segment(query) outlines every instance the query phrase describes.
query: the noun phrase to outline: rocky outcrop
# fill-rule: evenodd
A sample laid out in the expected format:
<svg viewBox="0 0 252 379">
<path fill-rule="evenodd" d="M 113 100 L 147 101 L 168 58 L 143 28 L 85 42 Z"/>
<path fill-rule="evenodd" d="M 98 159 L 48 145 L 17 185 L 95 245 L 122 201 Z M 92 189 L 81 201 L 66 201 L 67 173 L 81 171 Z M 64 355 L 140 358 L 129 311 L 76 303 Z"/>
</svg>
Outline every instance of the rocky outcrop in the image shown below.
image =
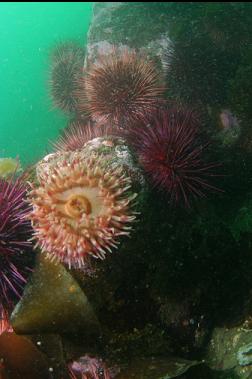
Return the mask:
<svg viewBox="0 0 252 379">
<path fill-rule="evenodd" d="M 109 54 L 115 46 L 121 49 L 127 48 L 130 49 L 135 49 L 141 52 L 147 53 L 150 57 L 157 57 L 161 59 L 164 51 L 170 44 L 169 34 L 166 22 L 164 21 L 165 17 L 165 10 L 159 2 L 150 4 L 142 2 L 135 3 L 123 2 L 106 2 L 102 3 L 95 3 L 93 13 L 93 17 L 88 35 L 87 54 L 87 63 L 94 62 L 99 54 Z"/>
</svg>

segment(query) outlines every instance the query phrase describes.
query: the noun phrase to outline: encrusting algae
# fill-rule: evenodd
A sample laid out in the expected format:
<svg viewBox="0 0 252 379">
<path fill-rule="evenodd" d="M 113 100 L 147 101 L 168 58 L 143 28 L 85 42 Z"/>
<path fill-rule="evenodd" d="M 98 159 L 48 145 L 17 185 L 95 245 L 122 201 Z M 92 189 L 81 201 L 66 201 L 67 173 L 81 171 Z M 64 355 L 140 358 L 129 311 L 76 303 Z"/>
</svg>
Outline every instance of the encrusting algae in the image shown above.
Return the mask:
<svg viewBox="0 0 252 379">
<path fill-rule="evenodd" d="M 16 158 L 17 159 L 9 158 L 0 158 L 0 178 L 5 178 L 9 176 L 14 174 L 14 173 L 22 171 L 19 160 Z"/>
</svg>

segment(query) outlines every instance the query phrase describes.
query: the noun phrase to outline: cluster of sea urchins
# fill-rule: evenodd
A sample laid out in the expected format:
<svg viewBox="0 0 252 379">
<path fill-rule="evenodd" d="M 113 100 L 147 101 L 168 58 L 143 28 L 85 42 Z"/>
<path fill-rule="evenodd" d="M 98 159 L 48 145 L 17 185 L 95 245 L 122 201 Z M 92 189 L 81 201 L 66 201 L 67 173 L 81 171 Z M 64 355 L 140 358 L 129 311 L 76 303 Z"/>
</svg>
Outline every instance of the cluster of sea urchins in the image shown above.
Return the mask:
<svg viewBox="0 0 252 379">
<path fill-rule="evenodd" d="M 192 112 L 178 108 L 177 109 L 161 110 L 154 115 L 152 119 L 133 129 L 131 133 L 131 141 L 136 149 L 139 161 L 155 187 L 164 191 L 170 198 L 171 203 L 176 204 L 183 204 L 189 208 L 192 198 L 204 197 L 207 190 L 217 191 L 218 189 L 208 183 L 209 177 L 216 176 L 212 170 L 218 165 L 215 163 L 206 163 L 203 158 L 203 154 L 208 144 L 203 143 L 199 135 L 199 129 L 198 120 Z"/>
<path fill-rule="evenodd" d="M 26 282 L 27 276 L 30 270 L 26 265 L 26 256 L 25 252 L 32 246 L 28 239 L 31 237 L 32 230 L 30 222 L 27 218 L 30 208 L 25 200 L 27 187 L 20 179 L 12 179 L 6 180 L 0 179 L 0 313 L 4 314 L 9 311 L 12 306 L 13 300 L 21 295 L 22 288 Z"/>
<path fill-rule="evenodd" d="M 107 252 L 111 252 L 111 248 L 117 247 L 119 235 L 128 235 L 131 229 L 130 224 L 136 217 L 132 207 L 136 194 L 130 191 L 131 179 L 123 171 L 122 167 L 110 165 L 106 157 L 92 153 L 88 155 L 82 151 L 71 153 L 58 153 L 59 158 L 54 161 L 48 170 L 43 172 L 39 177 L 40 183 L 39 187 L 33 188 L 29 196 L 33 209 L 30 215 L 35 232 L 37 243 L 49 257 L 78 268 L 85 267 L 87 261 L 90 256 L 103 259 Z"/>
<path fill-rule="evenodd" d="M 153 111 L 157 106 L 158 100 L 164 91 L 164 87 L 160 83 L 160 76 L 154 64 L 146 58 L 128 50 L 121 51 L 115 50 L 109 55 L 101 56 L 89 69 L 86 73 L 83 79 L 83 87 L 79 94 L 79 104 L 80 110 L 88 110 L 92 118 L 96 121 L 108 122 L 121 127 L 126 127 L 133 122 L 141 119 L 147 115 L 151 115 Z"/>
<path fill-rule="evenodd" d="M 212 170 L 217 164 L 206 164 L 201 156 L 207 144 L 202 143 L 198 133 L 199 127 L 192 113 L 178 108 L 168 110 L 164 102 L 160 98 L 164 91 L 164 86 L 160 85 L 161 80 L 159 72 L 153 63 L 134 51 L 114 49 L 111 54 L 98 57 L 96 63 L 92 64 L 80 80 L 80 89 L 74 92 L 78 94 L 78 110 L 82 111 L 88 108 L 93 121 L 109 125 L 109 129 L 105 127 L 76 124 L 66 131 L 54 145 L 57 151 L 72 151 L 82 148 L 88 139 L 103 135 L 120 132 L 124 134 L 133 136 L 132 145 L 136 148 L 136 152 L 139 157 L 139 161 L 154 185 L 169 194 L 172 203 L 190 205 L 192 198 L 201 197 L 205 195 L 206 190 L 217 190 L 208 181 L 209 177 L 214 175 Z"/>
</svg>

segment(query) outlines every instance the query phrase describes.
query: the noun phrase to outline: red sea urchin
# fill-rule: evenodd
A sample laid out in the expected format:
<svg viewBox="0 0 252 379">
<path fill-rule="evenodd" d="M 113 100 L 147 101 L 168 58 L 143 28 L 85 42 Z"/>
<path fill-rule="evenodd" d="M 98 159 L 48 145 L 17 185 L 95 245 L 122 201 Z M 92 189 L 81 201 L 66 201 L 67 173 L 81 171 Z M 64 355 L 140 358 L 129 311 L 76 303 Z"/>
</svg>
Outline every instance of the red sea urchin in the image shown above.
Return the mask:
<svg viewBox="0 0 252 379">
<path fill-rule="evenodd" d="M 87 142 L 95 138 L 102 137 L 106 137 L 112 134 L 112 128 L 105 126 L 93 126 L 90 122 L 84 123 L 77 121 L 73 121 L 67 129 L 63 131 L 63 133 L 56 142 L 52 143 L 55 150 L 60 152 L 69 151 L 74 151 L 82 149 Z"/>
<path fill-rule="evenodd" d="M 208 144 L 202 144 L 198 134 L 198 122 L 192 112 L 180 110 L 159 111 L 148 126 L 136 128 L 132 133 L 133 139 L 133 143 L 136 148 L 140 163 L 156 187 L 160 188 L 170 195 L 171 203 L 184 203 L 186 207 L 190 207 L 190 199 L 205 196 L 205 191 L 218 189 L 208 183 L 209 176 L 217 176 L 211 170 L 219 165 L 215 163 L 205 163 L 202 158 L 202 154 Z"/>
<path fill-rule="evenodd" d="M 25 200 L 26 190 L 26 186 L 18 179 L 15 180 L 0 180 L 0 308 L 8 310 L 12 306 L 13 297 L 16 298 L 20 296 L 20 292 L 23 286 L 26 282 L 27 274 L 29 273 L 30 269 L 26 267 L 24 251 L 32 245 L 28 240 L 31 236 L 32 231 L 30 222 L 25 218 L 30 211 L 30 208 Z"/>
<path fill-rule="evenodd" d="M 151 114 L 156 107 L 158 100 L 165 90 L 160 84 L 160 80 L 159 75 L 153 64 L 145 58 L 138 55 L 134 52 L 125 51 L 121 52 L 115 50 L 110 55 L 101 57 L 99 61 L 91 66 L 83 81 L 84 90 L 79 93 L 80 107 L 88 108 L 93 119 L 97 121 L 107 121 L 117 125 L 123 126 L 134 121 L 142 119 L 146 115 Z"/>
<path fill-rule="evenodd" d="M 82 69 L 84 62 L 84 51 L 73 43 L 63 43 L 55 48 L 52 55 L 52 63 L 50 83 L 51 91 L 52 98 L 55 106 L 61 109 L 66 112 L 74 112 L 76 109 L 78 100 L 75 92 L 79 89 L 79 81 L 82 74 Z"/>
<path fill-rule="evenodd" d="M 111 247 L 117 247 L 118 242 L 117 237 L 123 235 L 129 235 L 131 227 L 129 225 L 136 217 L 131 206 L 137 194 L 130 192 L 131 180 L 118 165 L 111 166 L 105 156 L 94 154 L 87 154 L 83 151 L 71 153 L 57 153 L 55 159 L 49 168 L 39 175 L 40 186 L 32 190 L 29 197 L 34 210 L 30 214 L 35 232 L 37 243 L 48 256 L 59 261 L 67 263 L 71 267 L 85 267 L 87 259 L 91 256 L 103 259 L 107 251 L 111 252 Z"/>
</svg>

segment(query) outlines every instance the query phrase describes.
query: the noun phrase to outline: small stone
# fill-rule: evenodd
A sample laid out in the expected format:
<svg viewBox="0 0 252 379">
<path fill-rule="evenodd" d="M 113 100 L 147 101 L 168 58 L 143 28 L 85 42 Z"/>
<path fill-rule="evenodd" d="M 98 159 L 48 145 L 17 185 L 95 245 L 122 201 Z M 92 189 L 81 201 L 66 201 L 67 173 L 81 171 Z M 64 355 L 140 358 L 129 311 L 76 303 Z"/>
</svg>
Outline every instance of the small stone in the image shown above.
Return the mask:
<svg viewBox="0 0 252 379">
<path fill-rule="evenodd" d="M 30 281 L 25 290 L 22 298 L 15 308 L 11 316 L 11 324 L 16 333 L 21 334 L 33 334 L 52 333 L 65 334 L 77 331 L 82 334 L 88 335 L 99 334 L 99 324 L 94 312 L 85 294 L 72 276 L 63 265 L 52 263 L 50 260 L 46 259 L 44 254 L 41 254 L 37 265 Z"/>
<path fill-rule="evenodd" d="M 16 379 L 47 379 L 51 378 L 48 370 L 49 368 L 49 364 L 47 359 L 45 355 L 37 349 L 35 345 L 30 341 L 30 339 L 24 336 L 19 336 L 12 332 L 11 333 L 5 332 L 0 337 L 0 355 L 1 367 L 0 376 L 1 378 Z"/>
</svg>

